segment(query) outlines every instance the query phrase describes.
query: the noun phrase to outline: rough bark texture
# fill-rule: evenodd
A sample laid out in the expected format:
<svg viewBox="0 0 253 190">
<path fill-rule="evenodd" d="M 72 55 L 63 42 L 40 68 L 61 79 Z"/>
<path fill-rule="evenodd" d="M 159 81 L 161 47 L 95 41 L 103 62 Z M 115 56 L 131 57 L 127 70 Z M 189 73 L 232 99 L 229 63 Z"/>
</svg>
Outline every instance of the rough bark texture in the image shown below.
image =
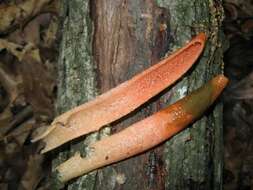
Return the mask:
<svg viewBox="0 0 253 190">
<path fill-rule="evenodd" d="M 222 117 L 222 108 L 219 104 L 192 126 L 167 142 L 164 151 L 164 159 L 166 163 L 166 176 L 165 185 L 166 189 L 222 189 L 223 148 Z M 193 1 L 189 0 L 179 1 L 168 0 L 166 1 L 159 1 L 159 5 L 167 7 L 170 11 L 171 15 L 171 27 L 175 37 L 174 45 L 181 45 L 184 40 L 194 31 L 205 30 L 209 35 L 209 40 L 204 53 L 198 64 L 192 71 L 188 77 L 177 85 L 173 90 L 173 97 L 171 101 L 174 101 L 189 91 L 191 91 L 202 84 L 213 75 L 222 72 L 223 63 L 222 59 L 223 55 L 221 43 L 222 34 L 220 30 L 221 22 L 223 17 L 221 5 L 219 1 Z"/>
<path fill-rule="evenodd" d="M 149 67 L 154 63 L 158 61 L 161 56 L 163 56 L 168 48 L 168 28 L 169 14 L 165 9 L 157 7 L 154 1 L 134 1 L 136 0 L 124 1 L 120 0 L 114 1 L 100 1 L 98 0 L 94 2 L 94 21 L 95 25 L 94 42 L 94 50 L 95 58 L 99 73 L 99 89 L 103 92 L 117 85 L 133 76 L 143 70 Z M 150 164 L 157 164 L 155 158 L 162 153 L 157 149 L 114 165 L 101 170 L 98 174 L 96 189 L 148 189 L 151 187 L 158 190 L 163 183 L 162 172 L 162 168 L 154 174 L 153 168 L 157 166 Z M 144 106 L 136 112 L 128 117 L 125 117 L 123 121 L 113 125 L 113 133 L 145 117 L 160 108 L 159 104 L 152 106 Z M 116 180 L 123 177 L 123 180 Z"/>
<path fill-rule="evenodd" d="M 80 0 L 64 1 L 63 8 L 63 36 L 61 44 L 59 63 L 59 86 L 57 106 L 59 113 L 83 102 L 87 101 L 96 95 L 97 90 L 102 93 L 126 80 L 155 63 L 167 52 L 171 52 L 181 46 L 194 35 L 200 31 L 206 32 L 210 37 L 204 53 L 202 57 L 194 68 L 178 83 L 172 89 L 168 89 L 133 113 L 117 122 L 113 123 L 112 134 L 117 131 L 151 114 L 164 106 L 173 102 L 200 86 L 214 75 L 222 71 L 222 55 L 220 26 L 222 18 L 221 2 L 212 0 L 144 0 L 109 0 L 105 1 L 97 0 L 92 1 Z M 76 190 L 87 189 L 118 189 L 134 190 L 144 189 L 222 189 L 222 127 L 221 106 L 217 105 L 192 127 L 177 135 L 166 143 L 146 153 L 91 173 L 71 182 L 67 188 Z M 71 145 L 70 153 L 66 151 L 69 147 L 65 147 L 53 163 L 54 166 L 59 164 L 76 150 L 85 150 L 85 145 L 100 135 L 94 134 L 85 140 Z M 107 127 L 102 133 L 108 133 Z"/>
<path fill-rule="evenodd" d="M 61 12 L 62 27 L 61 31 L 62 35 L 58 65 L 58 73 L 59 77 L 58 86 L 58 95 L 56 105 L 58 113 L 61 113 L 95 97 L 97 93 L 95 67 L 92 56 L 92 22 L 90 16 L 90 5 L 89 1 L 83 0 L 72 0 L 70 1 L 66 0 L 62 2 Z M 87 143 L 96 140 L 97 134 L 93 134 L 80 142 L 74 142 L 70 145 L 63 146 L 56 155 L 53 161 L 53 169 L 62 162 L 72 155 L 77 150 L 81 150 L 83 153 Z M 83 176 L 69 183 L 67 189 L 93 189 L 95 182 L 95 173 L 91 173 L 88 175 Z"/>
</svg>

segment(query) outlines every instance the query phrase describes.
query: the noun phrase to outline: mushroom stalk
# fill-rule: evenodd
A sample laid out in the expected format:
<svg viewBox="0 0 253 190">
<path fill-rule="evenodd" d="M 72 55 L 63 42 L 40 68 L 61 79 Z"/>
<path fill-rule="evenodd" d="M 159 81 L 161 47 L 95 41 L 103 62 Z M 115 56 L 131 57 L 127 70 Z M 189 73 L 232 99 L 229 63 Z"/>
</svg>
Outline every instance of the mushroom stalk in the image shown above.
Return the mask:
<svg viewBox="0 0 253 190">
<path fill-rule="evenodd" d="M 140 121 L 121 131 L 89 145 L 91 152 L 89 155 L 84 158 L 78 153 L 65 162 L 61 164 L 56 168 L 58 175 L 58 179 L 63 183 L 71 179 L 106 165 L 120 161 L 145 151 L 161 143 L 181 131 L 202 115 L 207 108 L 212 104 L 222 91 L 228 82 L 228 79 L 222 75 L 218 75 L 200 88 L 168 107 L 160 111 L 145 119 Z"/>
</svg>

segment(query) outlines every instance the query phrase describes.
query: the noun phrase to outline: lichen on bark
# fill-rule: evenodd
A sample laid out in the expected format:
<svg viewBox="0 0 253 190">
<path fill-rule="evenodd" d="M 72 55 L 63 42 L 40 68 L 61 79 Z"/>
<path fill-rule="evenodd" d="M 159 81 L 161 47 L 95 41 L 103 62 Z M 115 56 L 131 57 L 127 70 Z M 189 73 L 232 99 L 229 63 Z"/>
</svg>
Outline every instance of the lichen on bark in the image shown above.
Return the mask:
<svg viewBox="0 0 253 190">
<path fill-rule="evenodd" d="M 66 0 L 61 3 L 61 16 L 62 28 L 61 33 L 62 33 L 58 63 L 58 94 L 56 102 L 56 107 L 59 114 L 72 108 L 82 103 L 89 101 L 97 95 L 96 81 L 95 66 L 93 62 L 92 51 L 92 21 L 90 17 L 90 1 L 82 0 L 76 0 L 68 1 Z M 76 151 L 81 151 L 85 150 L 85 146 L 91 141 L 96 140 L 98 134 L 93 134 L 82 141 L 74 142 L 69 146 L 62 148 L 53 161 L 53 171 L 55 167 L 72 155 Z M 81 189 L 93 189 L 95 177 L 95 172 L 85 175 L 67 185 L 69 190 L 74 189 L 76 190 Z"/>
<path fill-rule="evenodd" d="M 203 117 L 191 127 L 167 141 L 164 152 L 164 158 L 166 165 L 166 189 L 222 189 L 222 132 L 222 109 L 221 105 L 216 105 L 212 111 Z M 222 57 L 221 38 L 222 34 L 220 30 L 223 14 L 220 1 L 214 1 L 180 0 L 176 1 L 170 0 L 157 0 L 158 5 L 169 9 L 171 14 L 171 29 L 174 40 L 173 45 L 176 47 L 181 46 L 184 41 L 190 37 L 194 33 L 201 31 L 208 33 L 209 39 L 202 57 L 196 65 L 192 72 L 173 88 L 173 97 L 170 103 L 182 97 L 182 92 L 189 92 L 201 85 L 211 77 L 216 74 L 222 72 Z"/>
</svg>

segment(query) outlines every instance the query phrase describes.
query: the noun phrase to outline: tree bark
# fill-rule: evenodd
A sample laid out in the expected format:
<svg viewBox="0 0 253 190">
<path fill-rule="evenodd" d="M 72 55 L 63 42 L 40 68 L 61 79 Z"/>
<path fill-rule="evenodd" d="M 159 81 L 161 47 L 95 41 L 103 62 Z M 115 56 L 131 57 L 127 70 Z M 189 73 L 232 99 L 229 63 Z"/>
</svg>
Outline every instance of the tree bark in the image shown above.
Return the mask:
<svg viewBox="0 0 253 190">
<path fill-rule="evenodd" d="M 96 140 L 99 136 L 108 134 L 108 132 L 114 133 L 135 122 L 142 119 L 168 105 L 200 86 L 216 74 L 222 72 L 222 33 L 220 29 L 223 13 L 220 1 L 208 0 L 144 0 L 113 0 L 101 1 L 73 0 L 64 2 L 62 6 L 63 34 L 61 42 L 59 61 L 59 80 L 57 104 L 57 109 L 59 113 L 63 112 L 79 104 L 85 102 L 119 84 L 154 64 L 167 54 L 180 47 L 193 36 L 202 30 L 209 35 L 209 39 L 202 57 L 190 72 L 173 87 L 166 90 L 133 113 L 117 122 L 112 123 L 112 130 L 106 128 L 99 133 L 94 134 L 63 147 L 59 152 L 53 162 L 53 168 L 78 150 L 84 152 L 87 143 Z M 145 153 L 90 173 L 79 178 L 69 183 L 67 189 L 107 189 L 145 190 L 158 189 L 222 189 L 223 146 L 222 121 L 222 108 L 221 104 L 216 104 L 209 112 L 192 126 L 161 145 Z"/>
</svg>

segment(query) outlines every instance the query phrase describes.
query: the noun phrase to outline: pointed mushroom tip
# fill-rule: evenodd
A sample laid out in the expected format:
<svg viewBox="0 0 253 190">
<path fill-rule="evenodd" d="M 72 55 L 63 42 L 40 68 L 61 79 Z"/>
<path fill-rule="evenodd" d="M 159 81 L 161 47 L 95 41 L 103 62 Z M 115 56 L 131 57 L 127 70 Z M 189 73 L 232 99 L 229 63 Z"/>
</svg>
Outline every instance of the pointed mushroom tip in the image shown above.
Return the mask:
<svg viewBox="0 0 253 190">
<path fill-rule="evenodd" d="M 229 81 L 229 79 L 223 75 L 221 74 L 219 75 L 218 75 L 212 79 L 212 86 L 214 87 L 213 96 L 212 94 L 213 100 L 214 101 L 216 99 L 227 85 Z"/>
<path fill-rule="evenodd" d="M 196 37 L 197 40 L 203 42 L 205 42 L 207 38 L 206 34 L 204 32 L 200 32 Z"/>
<path fill-rule="evenodd" d="M 56 128 L 56 125 L 49 125 L 51 126 L 47 126 L 47 128 L 43 131 L 39 132 L 39 134 L 38 134 L 34 137 L 31 139 L 32 144 L 33 143 L 38 141 L 44 138 Z"/>
<path fill-rule="evenodd" d="M 202 33 L 198 33 L 200 34 L 198 35 L 200 39 L 202 39 L 204 42 L 207 38 L 207 36 L 204 32 L 200 32 Z"/>
<path fill-rule="evenodd" d="M 43 134 L 40 134 L 34 137 L 32 137 L 31 142 L 34 143 L 44 138 L 45 137 L 45 133 L 41 133 Z"/>
<path fill-rule="evenodd" d="M 38 141 L 39 140 L 36 136 L 36 138 L 32 138 L 30 141 L 32 142 L 30 143 L 34 143 Z"/>
<path fill-rule="evenodd" d="M 48 152 L 52 149 L 48 148 L 48 145 L 47 144 L 44 140 L 43 142 L 44 144 L 43 145 L 39 151 L 40 154 L 43 154 Z"/>
<path fill-rule="evenodd" d="M 48 142 L 45 140 L 42 141 L 45 143 L 43 149 L 40 150 L 41 155 L 42 154 L 46 153 L 55 149 L 59 146 L 58 144 L 54 145 L 49 142 Z"/>
<path fill-rule="evenodd" d="M 228 84 L 229 80 L 227 77 L 222 74 L 220 74 L 216 76 L 213 80 L 215 81 L 216 85 L 217 85 L 223 88 Z"/>
<path fill-rule="evenodd" d="M 44 153 L 48 152 L 44 147 L 41 151 L 40 149 L 40 154 L 44 154 Z"/>
<path fill-rule="evenodd" d="M 216 80 L 218 84 L 222 84 L 222 85 L 226 86 L 229 81 L 229 79 L 225 76 L 222 74 L 216 76 Z"/>
<path fill-rule="evenodd" d="M 44 136 L 44 132 L 43 134 L 40 134 L 34 137 L 32 137 L 31 142 L 34 143 L 44 138 L 45 134 Z"/>
</svg>

